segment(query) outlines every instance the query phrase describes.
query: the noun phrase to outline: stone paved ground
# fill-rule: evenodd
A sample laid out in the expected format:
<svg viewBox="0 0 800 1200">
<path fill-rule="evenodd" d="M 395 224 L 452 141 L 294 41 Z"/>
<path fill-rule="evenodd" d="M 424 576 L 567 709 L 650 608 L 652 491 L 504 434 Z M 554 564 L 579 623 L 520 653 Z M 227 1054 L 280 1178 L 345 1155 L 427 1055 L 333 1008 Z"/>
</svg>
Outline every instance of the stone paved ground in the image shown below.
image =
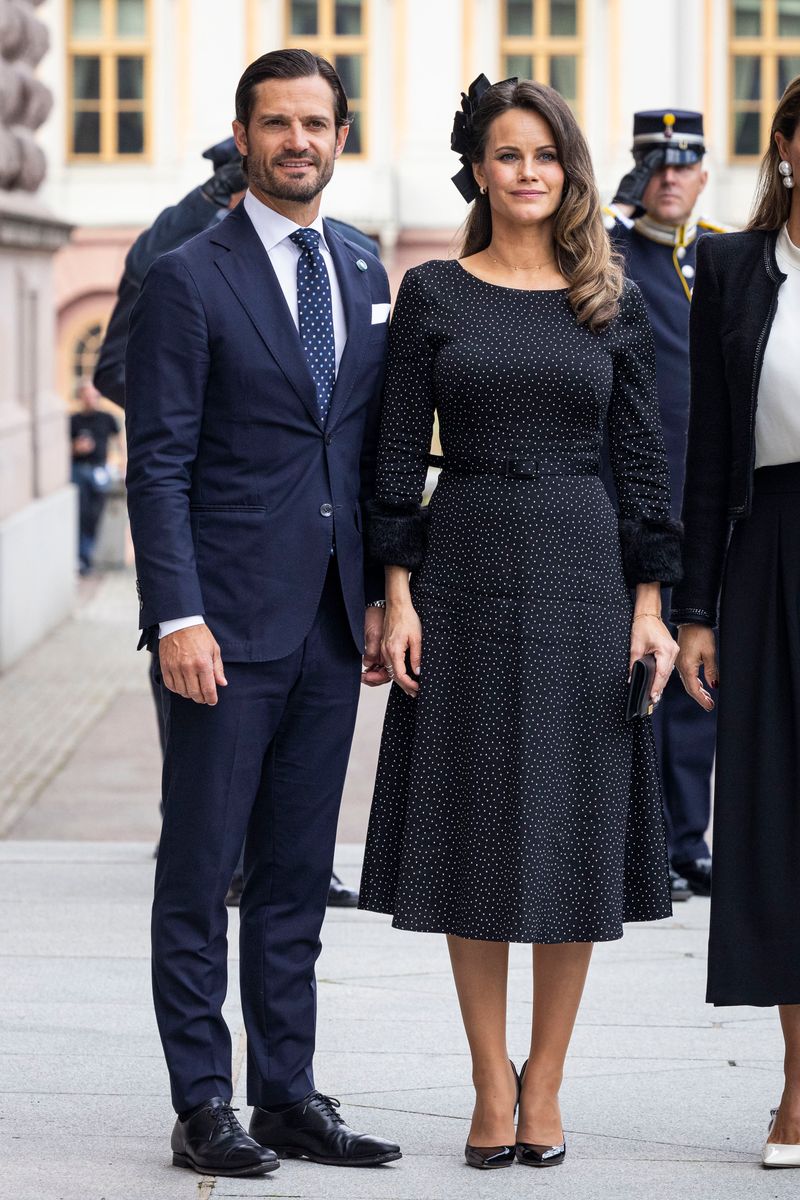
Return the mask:
<svg viewBox="0 0 800 1200">
<path fill-rule="evenodd" d="M 159 751 L 147 675 L 147 655 L 135 651 L 137 608 L 133 575 L 128 569 L 83 582 L 77 613 L 34 651 L 0 678 L 0 837 L 108 840 L 156 840 L 158 832 Z M 364 839 L 377 750 L 377 735 L 387 691 L 364 691 L 339 828 L 340 839 L 357 843 Z"/>
<path fill-rule="evenodd" d="M 151 1009 L 148 961 L 148 913 L 157 822 L 158 757 L 142 657 L 132 650 L 132 581 L 123 573 L 86 589 L 80 614 L 0 681 L 2 809 L 7 832 L 0 857 L 0 1200 L 176 1200 L 203 1197 L 335 1200 L 506 1200 L 536 1190 L 558 1200 L 670 1200 L 683 1195 L 710 1200 L 781 1200 L 799 1195 L 800 1172 L 766 1173 L 756 1163 L 769 1109 L 780 1092 L 780 1044 L 775 1013 L 765 1009 L 708 1009 L 703 1000 L 708 903 L 694 898 L 670 922 L 630 927 L 623 941 L 597 947 L 562 1095 L 569 1150 L 564 1168 L 535 1173 L 520 1167 L 493 1173 L 471 1172 L 461 1157 L 471 1102 L 468 1059 L 442 938 L 395 932 L 385 917 L 332 909 L 326 920 L 319 970 L 318 1084 L 341 1098 L 352 1124 L 397 1138 L 405 1149 L 403 1162 L 374 1172 L 344 1171 L 291 1161 L 263 1181 L 208 1180 L 171 1167 L 167 1146 L 171 1121 L 166 1076 Z M 336 857 L 343 878 L 356 884 L 383 695 L 365 692 Z M 529 951 L 513 947 L 509 1015 L 510 1051 L 523 1060 L 530 1020 Z M 237 1102 L 245 1109 L 242 1020 L 234 978 L 227 1009 L 236 1048 Z M 232 913 L 231 956 L 235 972 L 236 912 Z"/>
</svg>

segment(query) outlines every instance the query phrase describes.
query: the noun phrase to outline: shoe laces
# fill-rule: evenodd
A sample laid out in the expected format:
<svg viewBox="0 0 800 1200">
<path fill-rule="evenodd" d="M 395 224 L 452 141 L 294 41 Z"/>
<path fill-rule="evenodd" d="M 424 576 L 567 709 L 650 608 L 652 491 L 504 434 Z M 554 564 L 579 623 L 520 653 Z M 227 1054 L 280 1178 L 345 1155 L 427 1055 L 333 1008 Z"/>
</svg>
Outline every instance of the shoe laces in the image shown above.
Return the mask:
<svg viewBox="0 0 800 1200">
<path fill-rule="evenodd" d="M 316 1092 L 309 1098 L 304 1108 L 303 1113 L 311 1106 L 322 1112 L 338 1124 L 344 1124 L 344 1120 L 337 1110 L 341 1107 L 341 1103 L 339 1099 Z"/>
<path fill-rule="evenodd" d="M 223 1133 L 235 1134 L 239 1132 L 241 1128 L 238 1119 L 235 1114 L 240 1110 L 235 1109 L 228 1104 L 225 1104 L 218 1109 L 212 1137 L 218 1130 Z"/>
</svg>

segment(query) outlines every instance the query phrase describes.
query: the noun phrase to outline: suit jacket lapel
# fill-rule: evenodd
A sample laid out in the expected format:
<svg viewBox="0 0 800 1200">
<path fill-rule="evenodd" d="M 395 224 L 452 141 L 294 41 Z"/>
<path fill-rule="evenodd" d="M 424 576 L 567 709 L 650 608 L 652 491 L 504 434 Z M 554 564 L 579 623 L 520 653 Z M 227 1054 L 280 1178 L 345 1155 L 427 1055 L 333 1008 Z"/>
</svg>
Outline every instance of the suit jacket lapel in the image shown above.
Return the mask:
<svg viewBox="0 0 800 1200">
<path fill-rule="evenodd" d="M 316 425 L 320 424 L 315 385 L 311 375 L 299 335 L 268 256 L 241 203 L 221 222 L 213 241 L 226 249 L 216 259 L 219 268 L 290 385 L 302 401 Z"/>
<path fill-rule="evenodd" d="M 327 424 L 330 429 L 341 416 L 358 376 L 363 358 L 367 336 L 371 327 L 371 291 L 367 273 L 356 266 L 359 256 L 328 223 L 324 222 L 325 237 L 333 259 L 344 307 L 347 327 L 347 342 L 340 362 L 328 416 Z"/>
</svg>

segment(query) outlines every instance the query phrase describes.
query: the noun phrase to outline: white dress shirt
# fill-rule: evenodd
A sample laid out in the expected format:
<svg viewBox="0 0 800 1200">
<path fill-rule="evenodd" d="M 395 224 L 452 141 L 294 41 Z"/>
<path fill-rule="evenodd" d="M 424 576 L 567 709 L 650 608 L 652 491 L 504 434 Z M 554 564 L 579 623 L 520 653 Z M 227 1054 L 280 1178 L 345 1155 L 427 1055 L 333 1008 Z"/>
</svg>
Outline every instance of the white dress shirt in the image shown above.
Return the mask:
<svg viewBox="0 0 800 1200">
<path fill-rule="evenodd" d="M 784 225 L 777 237 L 776 256 L 779 268 L 787 277 L 779 290 L 777 307 L 764 354 L 759 386 L 756 414 L 756 468 L 800 462 L 800 377 L 797 366 L 798 333 L 800 329 L 800 247 L 793 244 Z"/>
<path fill-rule="evenodd" d="M 265 205 L 248 189 L 244 199 L 244 208 L 254 227 L 270 260 L 295 325 L 299 329 L 297 286 L 297 265 L 301 251 L 288 236 L 298 228 L 298 224 Z M 321 215 L 309 227 L 320 233 L 320 251 L 327 268 L 330 281 L 336 365 L 337 373 L 347 338 L 347 327 L 343 301 L 334 263 L 326 241 Z M 205 623 L 202 614 L 160 622 L 159 627 L 159 639 L 182 628 Z"/>
</svg>

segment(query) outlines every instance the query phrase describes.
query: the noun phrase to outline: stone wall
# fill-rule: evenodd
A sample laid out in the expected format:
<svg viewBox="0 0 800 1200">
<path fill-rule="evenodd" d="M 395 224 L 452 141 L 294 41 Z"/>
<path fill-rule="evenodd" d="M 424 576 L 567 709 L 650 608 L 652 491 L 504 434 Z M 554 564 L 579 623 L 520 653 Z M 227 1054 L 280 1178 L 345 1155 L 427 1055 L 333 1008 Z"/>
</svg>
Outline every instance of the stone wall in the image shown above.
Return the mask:
<svg viewBox="0 0 800 1200">
<path fill-rule="evenodd" d="M 34 140 L 34 133 L 48 117 L 53 105 L 53 98 L 49 90 L 35 75 L 35 69 L 49 47 L 49 33 L 45 25 L 35 16 L 33 0 L 0 0 L 0 188 L 35 192 L 44 179 L 46 168 L 44 153 Z"/>
<path fill-rule="evenodd" d="M 0 364 L 0 654 L 0 670 L 18 657 L 71 611 L 74 596 L 75 530 L 75 499 L 69 479 L 69 454 L 64 399 L 55 392 L 55 329 L 53 255 L 69 238 L 69 226 L 46 211 L 35 194 L 45 175 L 45 157 L 34 136 L 52 109 L 52 95 L 34 73 L 49 44 L 49 33 L 36 14 L 34 0 L 0 0 Z"/>
</svg>

